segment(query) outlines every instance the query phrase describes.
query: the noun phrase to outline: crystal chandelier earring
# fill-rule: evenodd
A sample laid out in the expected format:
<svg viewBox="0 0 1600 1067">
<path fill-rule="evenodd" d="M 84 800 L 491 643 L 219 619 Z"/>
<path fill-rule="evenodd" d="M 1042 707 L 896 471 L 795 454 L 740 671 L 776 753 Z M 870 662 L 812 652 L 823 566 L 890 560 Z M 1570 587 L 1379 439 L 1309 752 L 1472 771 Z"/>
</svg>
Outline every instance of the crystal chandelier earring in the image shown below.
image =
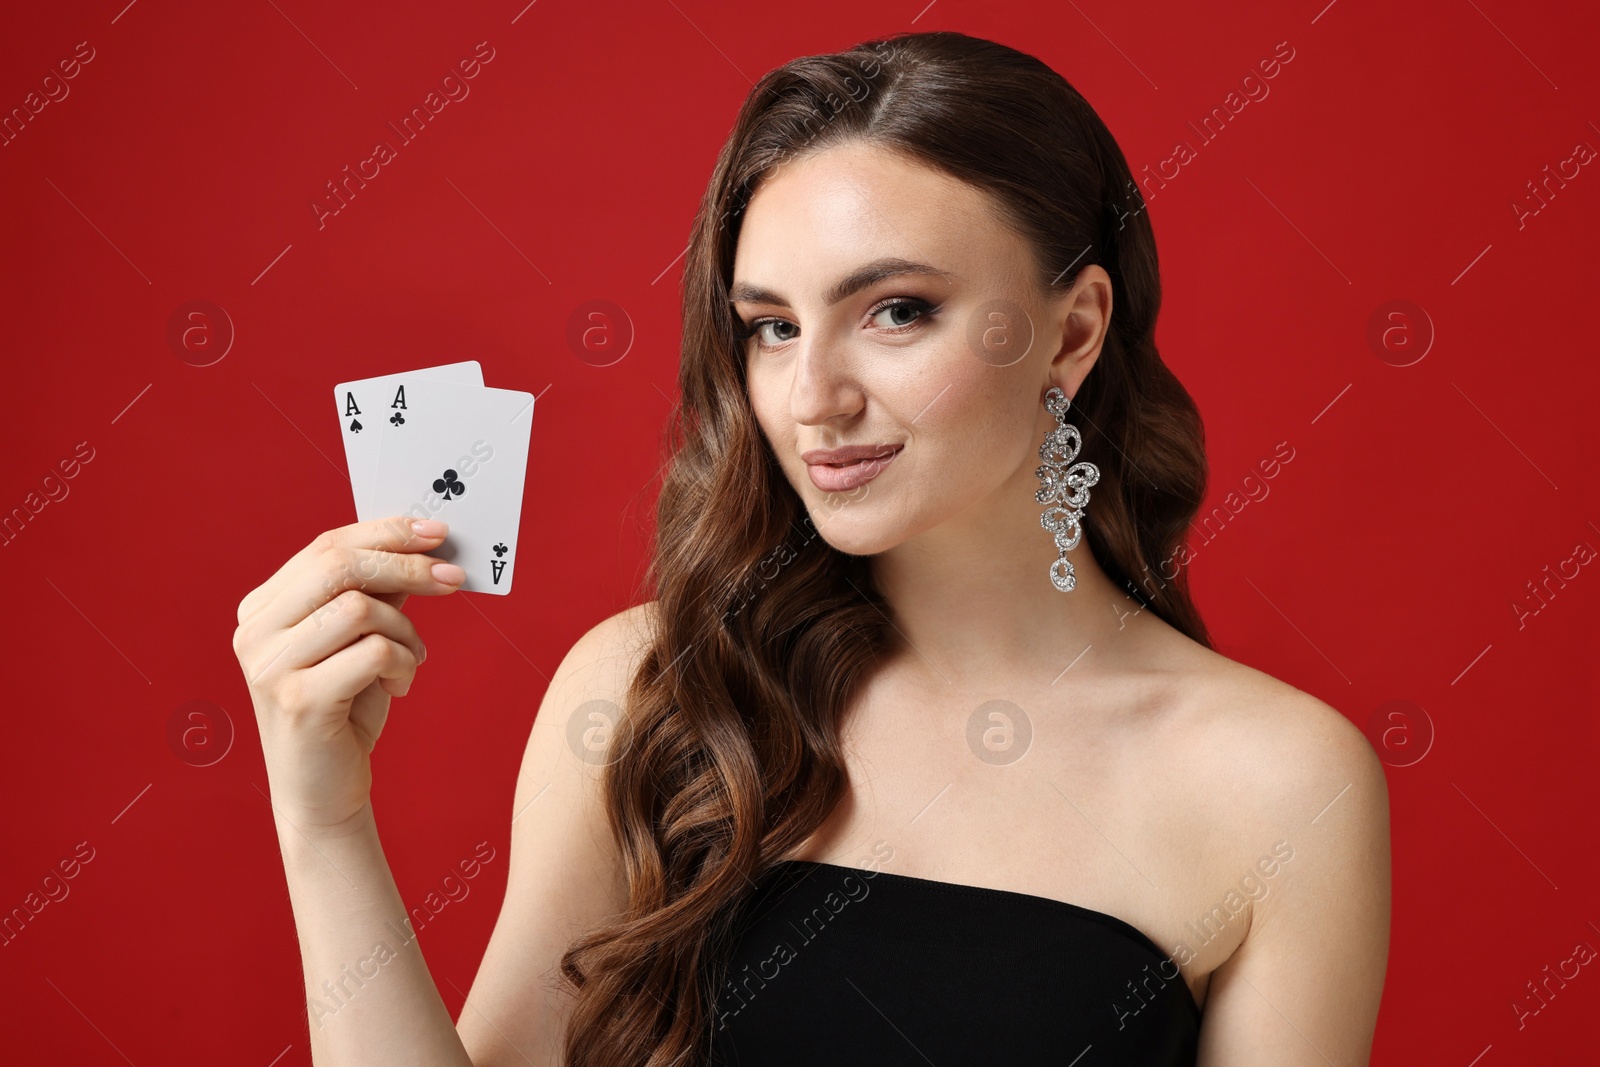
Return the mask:
<svg viewBox="0 0 1600 1067">
<path fill-rule="evenodd" d="M 1036 503 L 1050 505 L 1041 515 L 1041 526 L 1052 534 L 1059 555 L 1049 569 L 1050 581 L 1061 592 L 1070 592 L 1077 584 L 1073 566 L 1066 553 L 1081 542 L 1084 509 L 1089 499 L 1089 488 L 1099 481 L 1099 470 L 1094 464 L 1086 461 L 1073 463 L 1081 447 L 1081 435 L 1076 427 L 1066 423 L 1065 418 L 1070 402 L 1061 389 L 1053 386 L 1045 395 L 1044 406 L 1057 420 L 1057 428 L 1047 433 L 1038 453 L 1045 463 L 1035 470 L 1043 485 L 1036 493 Z"/>
</svg>

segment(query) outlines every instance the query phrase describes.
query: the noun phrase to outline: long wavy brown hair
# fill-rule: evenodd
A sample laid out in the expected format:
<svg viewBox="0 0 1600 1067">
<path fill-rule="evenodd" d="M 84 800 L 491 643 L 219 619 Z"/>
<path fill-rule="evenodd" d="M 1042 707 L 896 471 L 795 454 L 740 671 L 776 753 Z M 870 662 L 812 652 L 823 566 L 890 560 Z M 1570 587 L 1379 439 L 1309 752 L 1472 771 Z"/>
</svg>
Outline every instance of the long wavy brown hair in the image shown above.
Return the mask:
<svg viewBox="0 0 1600 1067">
<path fill-rule="evenodd" d="M 1154 234 L 1124 156 L 1099 116 L 1071 85 L 1042 61 L 1012 48 L 951 31 L 880 37 L 839 53 L 800 57 L 764 75 L 743 104 L 699 206 L 684 272 L 680 396 L 667 431 L 670 465 L 658 497 L 654 556 L 644 578 L 645 598 L 657 600 L 659 626 L 631 682 L 605 774 L 604 795 L 630 893 L 624 913 L 572 941 L 560 964 L 577 997 L 563 1042 L 571 1067 L 685 1067 L 706 1062 L 732 914 L 766 867 L 806 841 L 837 805 L 848 781 L 839 738 L 845 707 L 888 646 L 893 610 L 874 587 L 867 558 L 840 553 L 821 539 L 756 423 L 746 392 L 744 347 L 728 297 L 743 209 L 760 180 L 783 162 L 846 140 L 880 143 L 991 193 L 1003 219 L 1032 241 L 1042 292 L 1066 289 L 1082 265 L 1100 264 L 1113 280 L 1114 312 L 1098 361 L 1073 400 L 1085 456 L 1102 471 L 1084 536 L 1099 567 L 1154 613 L 1199 643 L 1211 646 L 1176 552 L 1204 496 L 1206 469 L 1201 420 L 1191 397 L 1163 363 L 1152 340 L 1161 296 Z"/>
</svg>

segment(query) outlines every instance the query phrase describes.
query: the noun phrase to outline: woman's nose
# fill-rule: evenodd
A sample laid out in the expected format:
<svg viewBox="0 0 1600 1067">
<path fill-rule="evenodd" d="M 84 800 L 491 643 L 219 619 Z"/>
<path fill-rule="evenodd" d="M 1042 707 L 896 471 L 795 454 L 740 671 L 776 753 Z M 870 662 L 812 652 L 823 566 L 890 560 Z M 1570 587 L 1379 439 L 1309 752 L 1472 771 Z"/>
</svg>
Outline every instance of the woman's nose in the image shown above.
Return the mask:
<svg viewBox="0 0 1600 1067">
<path fill-rule="evenodd" d="M 826 340 L 813 340 L 802 335 L 798 343 L 790 392 L 791 417 L 799 424 L 819 425 L 839 416 L 853 414 L 861 407 L 861 394 L 852 361 L 842 345 Z"/>
</svg>

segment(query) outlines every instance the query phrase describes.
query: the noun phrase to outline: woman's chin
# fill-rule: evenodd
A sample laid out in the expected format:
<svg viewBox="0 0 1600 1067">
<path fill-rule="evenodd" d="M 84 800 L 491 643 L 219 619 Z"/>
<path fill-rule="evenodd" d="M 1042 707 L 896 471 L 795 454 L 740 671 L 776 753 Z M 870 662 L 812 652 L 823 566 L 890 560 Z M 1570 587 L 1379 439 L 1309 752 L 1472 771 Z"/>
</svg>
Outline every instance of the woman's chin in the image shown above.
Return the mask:
<svg viewBox="0 0 1600 1067">
<path fill-rule="evenodd" d="M 828 514 L 824 508 L 819 516 L 817 511 L 812 511 L 812 520 L 819 534 L 833 549 L 849 555 L 860 556 L 875 555 L 892 547 L 902 539 L 898 528 L 892 529 L 878 523 Z"/>
</svg>

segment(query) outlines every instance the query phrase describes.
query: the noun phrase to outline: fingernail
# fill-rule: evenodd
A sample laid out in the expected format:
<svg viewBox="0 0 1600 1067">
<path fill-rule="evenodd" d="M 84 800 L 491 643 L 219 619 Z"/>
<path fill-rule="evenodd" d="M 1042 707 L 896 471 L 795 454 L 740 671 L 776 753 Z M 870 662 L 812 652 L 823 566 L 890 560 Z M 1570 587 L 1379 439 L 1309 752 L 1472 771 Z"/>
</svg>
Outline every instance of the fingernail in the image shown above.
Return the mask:
<svg viewBox="0 0 1600 1067">
<path fill-rule="evenodd" d="M 425 662 L 427 655 L 427 650 L 425 644 L 420 644 L 420 653 L 418 661 L 420 663 Z"/>
<path fill-rule="evenodd" d="M 427 538 L 443 537 L 448 529 L 447 524 L 436 520 L 422 519 L 412 522 L 412 529 L 416 535 Z"/>
<path fill-rule="evenodd" d="M 465 579 L 464 569 L 457 565 L 448 563 L 436 563 L 431 567 L 431 572 L 434 578 L 442 583 L 449 585 L 460 585 Z"/>
</svg>

